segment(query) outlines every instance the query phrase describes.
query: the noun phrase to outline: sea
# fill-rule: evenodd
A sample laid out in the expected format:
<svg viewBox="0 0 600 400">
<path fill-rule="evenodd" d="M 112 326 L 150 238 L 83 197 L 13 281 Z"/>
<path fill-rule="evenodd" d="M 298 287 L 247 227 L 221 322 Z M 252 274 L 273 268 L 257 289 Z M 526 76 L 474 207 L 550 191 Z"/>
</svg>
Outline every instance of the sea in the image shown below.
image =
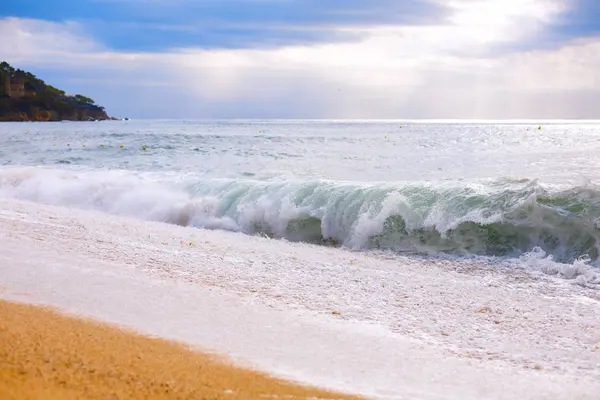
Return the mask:
<svg viewBox="0 0 600 400">
<path fill-rule="evenodd" d="M 419 258 L 480 259 L 512 266 L 536 260 L 551 260 L 553 264 L 585 266 L 594 270 L 600 266 L 600 142 L 600 121 L 474 121 L 332 120 L 131 120 L 125 121 L 33 123 L 0 123 L 0 196 L 52 205 L 88 210 L 203 229 L 232 231 L 278 239 L 338 248 L 342 251 L 376 252 Z M 580 268 L 571 268 L 564 278 L 577 278 Z M 548 273 L 559 274 L 565 268 L 546 268 Z"/>
</svg>

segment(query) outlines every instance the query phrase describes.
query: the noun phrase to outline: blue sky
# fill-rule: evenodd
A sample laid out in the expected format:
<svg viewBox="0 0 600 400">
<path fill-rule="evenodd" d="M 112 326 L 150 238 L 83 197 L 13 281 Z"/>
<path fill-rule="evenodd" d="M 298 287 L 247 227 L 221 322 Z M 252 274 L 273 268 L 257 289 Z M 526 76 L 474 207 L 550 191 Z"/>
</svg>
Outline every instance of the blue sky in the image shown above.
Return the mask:
<svg viewBox="0 0 600 400">
<path fill-rule="evenodd" d="M 426 118 L 457 118 L 590 117 L 590 107 L 564 107 L 565 100 L 586 102 L 600 90 L 594 66 L 600 27 L 600 2 L 590 0 L 194 0 L 5 0 L 0 11 L 0 35 L 6 39 L 0 46 L 0 57 L 22 68 L 29 69 L 53 85 L 90 95 L 114 114 L 141 117 L 201 118 L 205 117 Z"/>
<path fill-rule="evenodd" d="M 420 24 L 433 23 L 443 18 L 446 11 L 444 6 L 421 0 L 398 1 L 394 0 L 230 0 L 140 0 L 9 0 L 8 6 L 1 11 L 4 15 L 25 18 L 33 18 L 59 22 L 64 20 L 79 21 L 100 41 L 118 50 L 135 50 L 158 51 L 175 47 L 234 48 L 273 46 L 354 39 L 352 32 L 338 33 L 329 28 L 369 26 L 377 25 Z"/>
</svg>

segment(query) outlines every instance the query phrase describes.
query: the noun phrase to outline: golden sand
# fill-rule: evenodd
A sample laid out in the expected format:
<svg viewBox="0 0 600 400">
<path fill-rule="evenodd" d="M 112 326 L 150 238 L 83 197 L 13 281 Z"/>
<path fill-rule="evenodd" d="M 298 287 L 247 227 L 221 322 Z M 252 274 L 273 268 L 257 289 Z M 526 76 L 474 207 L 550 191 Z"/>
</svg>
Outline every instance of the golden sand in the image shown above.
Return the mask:
<svg viewBox="0 0 600 400">
<path fill-rule="evenodd" d="M 94 322 L 61 315 L 47 308 L 8 302 L 0 300 L 0 400 L 50 399 L 254 399 L 277 398 L 324 398 L 349 399 L 353 397 L 302 386 L 270 377 L 264 374 L 235 367 L 214 356 L 193 351 L 182 345 L 164 340 L 145 337 Z"/>
</svg>

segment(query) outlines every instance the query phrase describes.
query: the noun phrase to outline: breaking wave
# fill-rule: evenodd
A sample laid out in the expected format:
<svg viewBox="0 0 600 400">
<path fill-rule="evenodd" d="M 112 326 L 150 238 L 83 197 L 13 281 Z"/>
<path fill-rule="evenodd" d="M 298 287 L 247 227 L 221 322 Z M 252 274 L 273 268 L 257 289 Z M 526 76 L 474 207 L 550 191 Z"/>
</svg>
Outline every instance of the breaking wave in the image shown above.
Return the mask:
<svg viewBox="0 0 600 400">
<path fill-rule="evenodd" d="M 245 180 L 197 180 L 177 175 L 156 177 L 113 171 L 73 172 L 36 168 L 12 168 L 0 170 L 0 196 L 56 205 L 98 210 L 108 213 L 207 229 L 221 229 L 312 243 L 343 246 L 357 250 L 386 249 L 402 253 L 476 255 L 517 258 L 539 250 L 556 261 L 569 264 L 584 258 L 593 264 L 598 264 L 600 239 L 600 188 L 589 185 L 561 189 L 545 187 L 534 180 L 505 180 L 474 184 L 446 183 L 404 183 L 362 184 L 326 181 L 302 182 L 298 181 L 268 182 Z"/>
</svg>

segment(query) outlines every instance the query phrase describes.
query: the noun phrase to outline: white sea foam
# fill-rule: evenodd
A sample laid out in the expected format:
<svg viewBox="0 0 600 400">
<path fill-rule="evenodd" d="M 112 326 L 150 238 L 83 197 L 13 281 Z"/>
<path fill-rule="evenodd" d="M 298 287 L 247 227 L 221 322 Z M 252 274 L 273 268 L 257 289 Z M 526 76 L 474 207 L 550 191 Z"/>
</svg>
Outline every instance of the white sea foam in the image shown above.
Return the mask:
<svg viewBox="0 0 600 400">
<path fill-rule="evenodd" d="M 596 221 L 600 219 L 599 192 L 592 186 L 576 187 L 558 191 L 546 188 L 534 181 L 499 181 L 486 184 L 420 184 L 400 183 L 366 184 L 326 181 L 297 181 L 265 182 L 245 180 L 207 180 L 170 174 L 148 174 L 123 171 L 69 171 L 41 168 L 0 168 L 0 196 L 56 205 L 101 211 L 112 214 L 199 228 L 227 230 L 313 243 L 338 244 L 355 250 L 388 249 L 401 253 L 496 256 L 514 258 L 540 248 L 558 263 L 582 263 L 585 256 L 593 266 L 598 262 L 600 242 Z M 551 273 L 553 268 L 540 268 Z"/>
<path fill-rule="evenodd" d="M 571 264 L 560 263 L 555 261 L 553 256 L 548 254 L 540 248 L 536 247 L 530 252 L 524 254 L 520 257 L 518 266 L 528 269 L 538 271 L 548 275 L 555 275 L 567 279 L 571 279 L 581 286 L 596 288 L 600 285 L 600 272 L 599 268 L 591 266 L 589 257 L 583 257 L 575 261 Z"/>
<path fill-rule="evenodd" d="M 389 399 L 448 400 L 571 398 L 595 400 L 600 389 L 600 351 L 597 351 L 600 314 L 597 292 L 546 277 L 537 278 L 516 268 L 505 271 L 471 260 L 443 261 L 353 252 L 319 246 L 270 240 L 236 233 L 202 230 L 117 217 L 94 212 L 0 199 L 0 296 L 54 305 L 71 312 L 131 327 L 149 334 L 180 340 L 209 350 L 227 353 L 237 361 L 289 379 Z"/>
</svg>

